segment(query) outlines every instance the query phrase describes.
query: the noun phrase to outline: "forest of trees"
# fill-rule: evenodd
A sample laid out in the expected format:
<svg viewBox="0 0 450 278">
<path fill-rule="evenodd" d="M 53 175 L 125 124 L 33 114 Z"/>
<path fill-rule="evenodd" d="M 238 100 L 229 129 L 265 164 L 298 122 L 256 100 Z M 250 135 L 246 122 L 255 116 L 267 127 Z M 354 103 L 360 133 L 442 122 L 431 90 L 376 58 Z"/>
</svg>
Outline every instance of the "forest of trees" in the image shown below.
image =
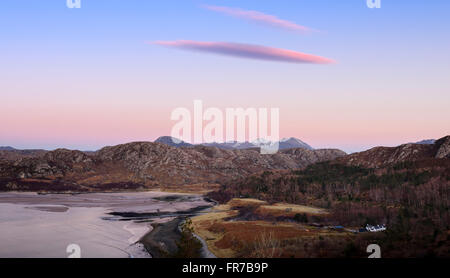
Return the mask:
<svg viewBox="0 0 450 278">
<path fill-rule="evenodd" d="M 389 227 L 386 235 L 382 240 L 391 247 L 392 253 L 401 250 L 398 246 L 408 244 L 408 251 L 421 256 L 430 256 L 449 251 L 450 233 L 450 214 L 449 210 L 450 200 L 450 159 L 428 159 L 414 162 L 405 162 L 381 168 L 369 169 L 332 162 L 313 164 L 302 170 L 288 171 L 266 171 L 242 180 L 236 181 L 223 186 L 221 190 L 210 195 L 214 199 L 221 201 L 234 197 L 246 197 L 255 198 L 272 202 L 283 202 L 315 206 L 328 209 L 331 213 L 323 221 L 329 224 L 357 227 L 361 227 L 367 224 L 385 224 Z"/>
</svg>

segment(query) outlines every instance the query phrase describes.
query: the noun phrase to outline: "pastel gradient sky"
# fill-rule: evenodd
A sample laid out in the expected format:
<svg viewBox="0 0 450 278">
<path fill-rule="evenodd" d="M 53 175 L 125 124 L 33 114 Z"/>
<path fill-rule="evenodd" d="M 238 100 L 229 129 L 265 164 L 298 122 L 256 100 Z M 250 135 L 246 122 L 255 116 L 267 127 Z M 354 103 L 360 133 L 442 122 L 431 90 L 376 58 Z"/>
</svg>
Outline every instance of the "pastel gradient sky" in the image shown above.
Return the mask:
<svg viewBox="0 0 450 278">
<path fill-rule="evenodd" d="M 54 149 L 60 147 L 88 150 L 131 141 L 151 141 L 162 135 L 169 135 L 174 122 L 170 120 L 171 111 L 178 107 L 192 108 L 194 99 L 201 99 L 206 107 L 280 107 L 280 133 L 282 137 L 297 137 L 317 148 L 333 147 L 353 152 L 380 145 L 391 146 L 450 134 L 450 0 L 414 0 L 406 1 L 382 0 L 382 9 L 368 9 L 364 0 L 296 0 L 265 1 L 261 0 L 190 0 L 143 1 L 139 0 L 82 0 L 82 9 L 67 9 L 64 0 L 3 0 L 0 5 L 0 146 Z M 336 61 L 322 64 L 272 61 L 266 59 L 231 56 L 228 49 L 208 53 L 164 46 L 153 42 L 173 42 L 182 40 L 196 42 L 221 42 L 268 47 L 304 53 Z"/>
</svg>

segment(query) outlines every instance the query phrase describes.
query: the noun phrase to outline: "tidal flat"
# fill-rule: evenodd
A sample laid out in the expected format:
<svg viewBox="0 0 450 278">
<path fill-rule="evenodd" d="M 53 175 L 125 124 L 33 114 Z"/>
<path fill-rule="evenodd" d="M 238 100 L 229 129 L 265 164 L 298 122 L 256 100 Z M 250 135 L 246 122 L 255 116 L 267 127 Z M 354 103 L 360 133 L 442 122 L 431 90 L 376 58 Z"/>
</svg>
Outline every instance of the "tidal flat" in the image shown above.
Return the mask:
<svg viewBox="0 0 450 278">
<path fill-rule="evenodd" d="M 71 245 L 76 245 L 80 247 L 80 256 L 84 258 L 94 258 L 151 257 L 139 240 L 153 230 L 152 224 L 169 222 L 178 217 L 192 216 L 195 212 L 213 206 L 211 202 L 200 195 L 159 192 L 109 193 L 67 194 L 9 193 L 0 193 L 0 258 L 62 258 L 74 255 L 66 248 Z"/>
</svg>

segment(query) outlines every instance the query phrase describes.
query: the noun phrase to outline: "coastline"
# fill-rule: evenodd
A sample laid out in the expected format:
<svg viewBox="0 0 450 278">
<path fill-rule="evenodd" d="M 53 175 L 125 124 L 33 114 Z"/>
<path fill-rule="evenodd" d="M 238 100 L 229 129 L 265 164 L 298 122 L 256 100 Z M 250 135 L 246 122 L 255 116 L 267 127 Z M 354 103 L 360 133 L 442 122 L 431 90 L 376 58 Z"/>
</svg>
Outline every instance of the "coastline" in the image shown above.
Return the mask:
<svg viewBox="0 0 450 278">
<path fill-rule="evenodd" d="M 179 229 L 179 225 L 183 220 L 178 217 L 170 221 L 164 223 L 160 223 L 152 224 L 153 229 L 141 238 L 138 242 L 144 245 L 145 248 L 152 258 L 161 258 L 166 257 L 170 254 L 176 253 L 177 249 L 176 242 L 180 240 L 181 236 Z"/>
<path fill-rule="evenodd" d="M 176 244 L 181 238 L 180 226 L 185 220 L 180 218 L 176 218 L 168 222 L 152 224 L 153 229 L 145 235 L 137 242 L 143 245 L 145 249 L 149 254 L 153 258 L 165 258 L 171 254 L 174 254 L 178 249 Z M 202 246 L 200 250 L 201 258 L 217 258 L 208 248 L 206 241 L 198 235 L 194 233 L 191 234 L 200 242 Z"/>
<path fill-rule="evenodd" d="M 178 249 L 177 242 L 182 238 L 181 230 L 181 226 L 188 217 L 193 217 L 207 213 L 207 211 L 217 206 L 217 202 L 202 195 L 202 197 L 214 203 L 215 204 L 207 208 L 202 207 L 195 211 L 193 211 L 191 215 L 187 216 L 186 215 L 178 216 L 172 220 L 167 222 L 152 224 L 153 229 L 144 235 L 138 242 L 142 244 L 152 258 L 166 258 L 172 254 L 176 253 Z M 196 233 L 192 232 L 192 236 L 200 242 L 202 246 L 199 251 L 201 255 L 201 258 L 216 258 L 216 256 L 209 250 L 208 245 L 205 240 Z"/>
<path fill-rule="evenodd" d="M 137 192 L 113 192 L 115 193 L 81 192 L 62 194 L 38 194 L 38 192 L 0 192 L 0 204 L 11 207 L 17 215 L 12 214 L 4 215 L 2 220 L 4 225 L 14 218 L 14 223 L 21 220 L 30 225 L 29 229 L 42 227 L 21 216 L 36 215 L 35 219 L 48 218 L 48 223 L 64 231 L 60 233 L 54 228 L 55 234 L 51 236 L 46 236 L 45 228 L 38 234 L 43 235 L 37 243 L 34 237 L 30 237 L 27 233 L 13 232 L 20 240 L 29 242 L 28 246 L 43 246 L 38 248 L 23 248 L 16 251 L 10 246 L 17 246 L 12 243 L 9 245 L 5 243 L 1 248 L 10 251 L 3 254 L 7 256 L 15 256 L 19 254 L 28 254 L 33 257 L 64 257 L 66 242 L 80 243 L 83 248 L 83 257 L 106 257 L 119 250 L 126 252 L 128 257 L 161 257 L 164 249 L 159 249 L 161 245 L 168 246 L 168 253 L 174 251 L 181 232 L 179 227 L 186 218 L 192 217 L 212 207 L 216 204 L 201 194 L 190 194 L 149 191 L 145 193 Z M 78 231 L 72 235 L 68 232 L 73 223 L 65 225 L 60 224 L 66 217 L 73 217 L 81 222 L 76 224 Z M 29 250 L 45 250 L 40 253 L 33 253 Z M 95 234 L 100 239 L 93 244 L 96 238 L 90 235 Z M 56 247 L 44 249 L 44 246 L 52 246 Z M 122 254 L 117 253 L 117 257 L 122 257 Z M 97 227 L 101 228 L 100 233 Z M 88 219 L 87 223 L 84 219 Z"/>
</svg>

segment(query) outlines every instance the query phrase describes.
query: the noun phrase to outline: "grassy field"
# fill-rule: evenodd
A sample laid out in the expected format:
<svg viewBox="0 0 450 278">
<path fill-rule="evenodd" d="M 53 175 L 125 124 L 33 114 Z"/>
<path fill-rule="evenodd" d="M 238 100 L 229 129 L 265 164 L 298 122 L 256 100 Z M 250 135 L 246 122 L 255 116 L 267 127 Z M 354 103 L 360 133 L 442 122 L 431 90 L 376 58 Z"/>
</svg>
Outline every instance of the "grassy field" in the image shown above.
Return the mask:
<svg viewBox="0 0 450 278">
<path fill-rule="evenodd" d="M 320 243 L 326 238 L 331 238 L 335 241 L 345 242 L 346 238 L 355 236 L 353 234 L 343 231 L 334 231 L 315 227 L 302 223 L 291 221 L 274 221 L 263 219 L 273 217 L 291 217 L 296 214 L 301 213 L 314 215 L 327 213 L 326 210 L 303 206 L 286 204 L 278 204 L 270 205 L 263 201 L 252 199 L 233 199 L 226 204 L 215 207 L 211 212 L 193 218 L 192 221 L 195 233 L 201 237 L 207 242 L 209 250 L 218 257 L 226 258 L 245 257 L 305 257 L 308 251 L 316 242 Z M 251 208 L 251 217 L 255 216 L 259 220 L 242 220 L 236 217 Z"/>
<path fill-rule="evenodd" d="M 282 203 L 278 203 L 271 205 L 263 205 L 258 208 L 257 212 L 260 214 L 267 214 L 277 216 L 288 216 L 286 217 L 294 216 L 297 214 L 302 214 L 317 215 L 328 214 L 328 212 L 324 209 L 317 208 L 306 206 L 290 204 Z"/>
<path fill-rule="evenodd" d="M 238 212 L 232 209 L 230 205 L 226 204 L 227 205 L 221 205 L 214 207 L 212 211 L 209 213 L 197 216 L 192 219 L 192 224 L 194 228 L 194 232 L 199 236 L 205 240 L 208 245 L 208 249 L 215 255 L 218 257 L 235 257 L 235 253 L 232 249 L 222 248 L 216 245 L 217 242 L 223 239 L 225 233 L 221 233 L 212 229 L 211 228 L 218 223 L 224 223 L 226 218 L 235 216 Z"/>
</svg>

